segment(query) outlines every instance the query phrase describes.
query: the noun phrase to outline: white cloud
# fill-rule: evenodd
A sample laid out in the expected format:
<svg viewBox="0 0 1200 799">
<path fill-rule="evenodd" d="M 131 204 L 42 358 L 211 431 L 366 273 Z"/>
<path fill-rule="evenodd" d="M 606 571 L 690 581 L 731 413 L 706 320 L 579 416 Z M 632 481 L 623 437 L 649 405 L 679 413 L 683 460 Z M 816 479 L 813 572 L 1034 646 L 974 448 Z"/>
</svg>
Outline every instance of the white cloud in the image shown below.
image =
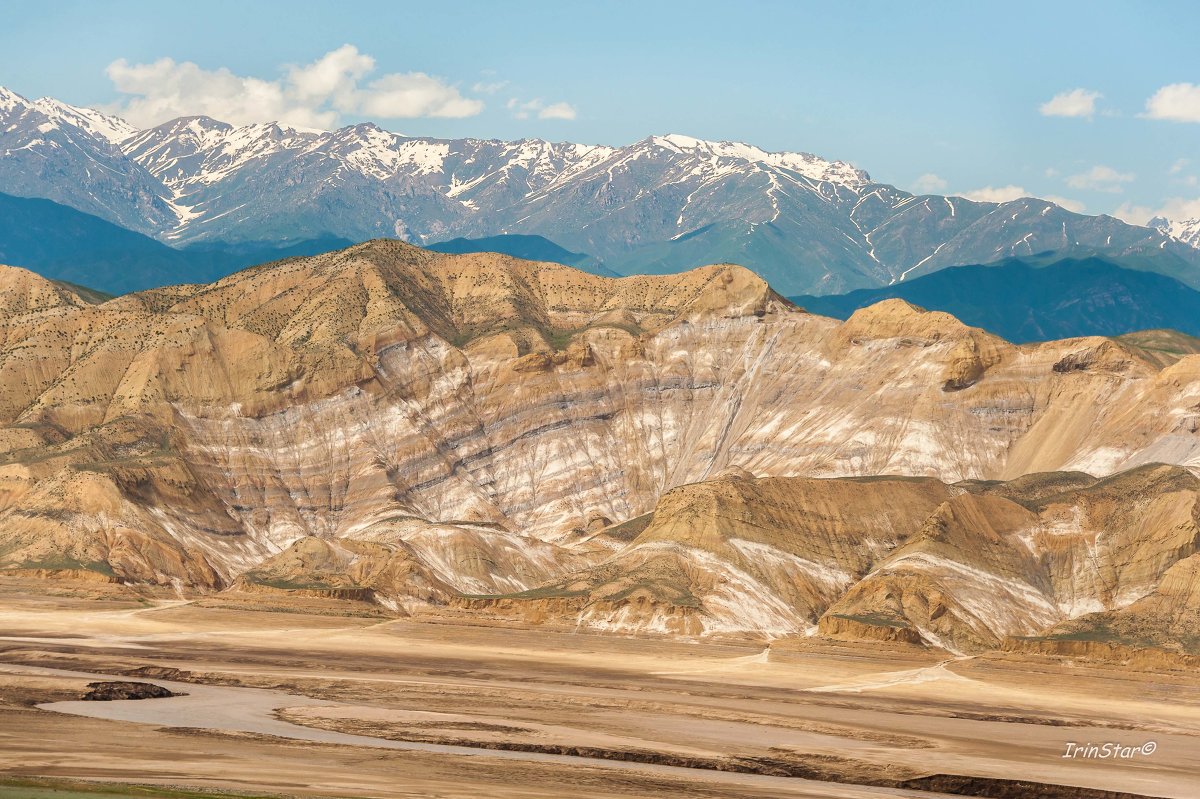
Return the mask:
<svg viewBox="0 0 1200 799">
<path fill-rule="evenodd" d="M 288 69 L 286 82 L 290 89 L 290 97 L 299 104 L 319 105 L 327 99 L 332 99 L 335 104 L 341 103 L 341 110 L 350 110 L 358 81 L 375 69 L 375 63 L 372 57 L 360 53 L 352 45 L 345 45 L 326 54 L 311 64 L 304 66 L 293 66 Z M 182 68 L 196 66 L 190 64 L 178 65 Z"/>
<path fill-rule="evenodd" d="M 565 102 L 558 102 L 541 109 L 538 113 L 538 119 L 550 119 L 573 120 L 577 117 L 576 109 L 571 105 Z"/>
<path fill-rule="evenodd" d="M 122 58 L 109 65 L 106 72 L 118 91 L 126 96 L 111 109 L 136 125 L 150 126 L 181 116 L 202 114 L 235 124 L 275 121 L 301 127 L 331 128 L 338 124 L 343 114 L 362 114 L 378 118 L 461 117 L 476 115 L 485 107 L 481 101 L 463 96 L 457 88 L 423 72 L 383 74 L 363 87 L 361 82 L 375 70 L 375 60 L 348 43 L 306 65 L 289 67 L 282 78 L 273 80 L 237 75 L 224 67 L 209 71 L 193 63 L 164 58 L 148 64 L 131 64 Z"/>
<path fill-rule="evenodd" d="M 1039 106 L 1040 113 L 1044 116 L 1079 118 L 1091 119 L 1096 112 L 1096 101 L 1104 96 L 1099 92 L 1078 88 L 1070 91 L 1059 93 L 1046 102 Z"/>
<path fill-rule="evenodd" d="M 1086 208 L 1084 203 L 1068 198 L 1056 195 L 1047 195 L 1041 198 L 1056 204 L 1069 211 L 1077 213 L 1082 213 Z"/>
<path fill-rule="evenodd" d="M 1200 178 L 1195 174 L 1183 174 L 1190 168 L 1192 161 L 1188 158 L 1180 158 L 1172 163 L 1167 172 L 1171 179 L 1172 183 L 1178 184 L 1190 187 L 1195 187 L 1200 186 Z"/>
<path fill-rule="evenodd" d="M 1156 208 L 1125 203 L 1113 211 L 1112 215 L 1132 224 L 1143 225 L 1147 224 L 1149 220 L 1155 217 L 1164 217 L 1173 221 L 1182 221 L 1194 219 L 1200 219 L 1200 198 L 1194 199 L 1180 198 L 1169 198 L 1160 206 Z"/>
<path fill-rule="evenodd" d="M 942 178 L 936 174 L 932 173 L 925 173 L 918 177 L 913 183 L 913 189 L 918 194 L 932 194 L 942 192 L 948 187 L 948 183 Z"/>
<path fill-rule="evenodd" d="M 1200 198 L 1193 199 L 1171 198 L 1159 208 L 1155 214 L 1176 221 L 1200 219 Z"/>
<path fill-rule="evenodd" d="M 359 99 L 358 110 L 369 116 L 387 118 L 439 117 L 459 118 L 473 116 L 482 111 L 484 104 L 479 100 L 463 97 L 456 88 L 447 85 L 436 78 L 419 72 L 386 75 L 370 83 L 366 92 L 358 92 Z"/>
<path fill-rule="evenodd" d="M 1023 187 L 1012 185 L 998 187 L 989 186 L 962 193 L 961 196 L 967 199 L 982 202 L 1002 203 L 1031 196 Z"/>
<path fill-rule="evenodd" d="M 518 119 L 527 119 L 535 114 L 538 119 L 574 120 L 577 115 L 576 109 L 567 102 L 557 102 L 547 106 L 540 98 L 526 101 L 522 101 L 511 97 L 505 105 L 511 111 L 513 116 Z"/>
<path fill-rule="evenodd" d="M 1035 197 L 1022 186 L 1012 185 L 1007 186 L 995 187 L 990 186 L 963 193 L 959 195 L 970 200 L 980 202 L 1003 203 L 1027 197 Z M 1078 213 L 1083 211 L 1085 207 L 1083 203 L 1069 198 L 1055 195 L 1047 195 L 1041 198 L 1056 204 L 1067 210 Z"/>
<path fill-rule="evenodd" d="M 122 58 L 109 65 L 106 72 L 118 91 L 129 96 L 110 109 L 136 125 L 151 126 L 179 116 L 207 115 L 238 123 L 260 120 L 269 117 L 303 127 L 329 127 L 338 115 L 330 110 L 322 111 L 286 100 L 280 83 L 238 76 L 226 69 L 204 70 L 190 62 L 178 63 L 167 57 L 148 64 L 130 64 Z"/>
<path fill-rule="evenodd" d="M 478 81 L 471 86 L 471 91 L 480 94 L 494 94 L 500 91 L 509 85 L 509 81 L 505 80 L 496 80 L 492 81 Z"/>
<path fill-rule="evenodd" d="M 1177 83 L 1162 87 L 1146 101 L 1146 110 L 1144 114 L 1147 118 L 1184 122 L 1200 122 L 1200 85 L 1185 83 Z"/>
<path fill-rule="evenodd" d="M 1132 182 L 1136 176 L 1132 173 L 1122 173 L 1110 167 L 1103 165 L 1097 165 L 1085 172 L 1067 177 L 1066 182 L 1068 186 L 1078 189 L 1115 193 L 1121 192 L 1125 183 Z"/>
<path fill-rule="evenodd" d="M 519 101 L 515 98 L 511 98 L 506 102 L 506 107 L 516 119 L 526 119 L 530 116 L 530 112 L 535 110 L 540 106 L 539 101 L 533 101 L 523 102 Z"/>
</svg>

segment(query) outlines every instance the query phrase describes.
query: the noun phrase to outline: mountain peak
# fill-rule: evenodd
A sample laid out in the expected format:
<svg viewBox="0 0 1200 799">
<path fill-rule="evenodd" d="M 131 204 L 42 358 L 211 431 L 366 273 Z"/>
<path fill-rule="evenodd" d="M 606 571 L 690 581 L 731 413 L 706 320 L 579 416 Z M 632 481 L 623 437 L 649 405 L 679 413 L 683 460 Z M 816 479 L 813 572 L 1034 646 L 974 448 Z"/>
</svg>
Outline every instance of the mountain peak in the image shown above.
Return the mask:
<svg viewBox="0 0 1200 799">
<path fill-rule="evenodd" d="M 1173 239 L 1180 241 L 1194 248 L 1200 249 L 1200 218 L 1195 218 L 1180 220 L 1171 220 L 1164 216 L 1155 216 L 1147 222 L 1146 226 L 1159 231 Z"/>
<path fill-rule="evenodd" d="M 45 97 L 32 101 L 0 85 L 0 115 L 32 113 L 38 116 L 38 126 L 50 125 L 67 131 L 78 130 L 114 146 L 124 139 L 136 133 L 136 129 L 120 118 L 89 108 L 77 107 L 52 98 Z M 40 132 L 47 132 L 47 128 L 39 127 Z"/>
<path fill-rule="evenodd" d="M 12 91 L 0 85 L 0 113 L 7 113 L 19 106 L 27 106 L 31 105 L 28 100 Z"/>
<path fill-rule="evenodd" d="M 169 132 L 179 132 L 188 131 L 193 132 L 226 131 L 233 130 L 234 126 L 230 124 L 205 115 L 191 115 L 174 118 L 156 126 L 150 130 Z"/>
<path fill-rule="evenodd" d="M 933 341 L 964 336 L 973 331 L 953 315 L 939 311 L 930 311 L 900 298 L 888 298 L 854 312 L 843 324 L 842 332 L 848 340 L 864 340 L 882 338 L 909 338 L 922 341 Z"/>
<path fill-rule="evenodd" d="M 37 100 L 33 105 L 44 114 L 57 122 L 70 124 L 106 141 L 115 146 L 137 133 L 138 129 L 119 117 L 109 115 L 93 109 L 74 106 L 52 98 L 44 97 Z"/>
<path fill-rule="evenodd" d="M 827 182 L 857 188 L 870 182 L 872 178 L 865 172 L 843 161 L 830 161 L 809 153 L 801 152 L 773 152 L 742 142 L 704 140 L 682 134 L 672 133 L 664 135 L 649 136 L 644 143 L 674 152 L 718 159 L 730 159 L 755 164 L 766 165 L 798 172 L 808 178 L 820 182 Z"/>
</svg>

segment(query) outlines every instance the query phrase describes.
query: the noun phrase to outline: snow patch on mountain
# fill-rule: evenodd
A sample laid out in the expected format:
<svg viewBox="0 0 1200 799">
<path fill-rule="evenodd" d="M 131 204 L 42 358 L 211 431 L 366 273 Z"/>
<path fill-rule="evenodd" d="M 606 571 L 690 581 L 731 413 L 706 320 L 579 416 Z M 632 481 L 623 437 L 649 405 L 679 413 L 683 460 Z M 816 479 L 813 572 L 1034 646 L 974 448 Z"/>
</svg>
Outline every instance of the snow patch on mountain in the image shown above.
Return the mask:
<svg viewBox="0 0 1200 799">
<path fill-rule="evenodd" d="M 8 114 L 19 107 L 27 104 L 23 97 L 0 86 L 0 113 Z"/>
<path fill-rule="evenodd" d="M 746 143 L 723 141 L 717 142 L 699 139 L 680 134 L 668 134 L 664 136 L 654 136 L 649 139 L 650 143 L 669 150 L 707 160 L 728 159 L 742 163 L 765 165 L 794 171 L 814 181 L 833 183 L 855 189 L 861 188 L 872 181 L 867 173 L 841 161 L 829 161 L 808 153 L 786 152 L 770 152 Z"/>
<path fill-rule="evenodd" d="M 92 109 L 73 106 L 51 98 L 41 98 L 32 105 L 56 123 L 70 125 L 81 129 L 115 146 L 124 140 L 137 133 L 137 129 L 121 118 L 104 114 Z"/>
<path fill-rule="evenodd" d="M 449 151 L 449 144 L 445 142 L 403 138 L 373 126 L 362 126 L 354 129 L 355 135 L 333 150 L 334 155 L 360 174 L 380 180 L 387 180 L 410 167 L 412 174 L 425 175 L 440 173 Z"/>
<path fill-rule="evenodd" d="M 1184 220 L 1172 220 L 1159 216 L 1150 220 L 1148 226 L 1158 230 L 1172 238 L 1200 250 L 1200 218 L 1195 218 Z"/>
</svg>

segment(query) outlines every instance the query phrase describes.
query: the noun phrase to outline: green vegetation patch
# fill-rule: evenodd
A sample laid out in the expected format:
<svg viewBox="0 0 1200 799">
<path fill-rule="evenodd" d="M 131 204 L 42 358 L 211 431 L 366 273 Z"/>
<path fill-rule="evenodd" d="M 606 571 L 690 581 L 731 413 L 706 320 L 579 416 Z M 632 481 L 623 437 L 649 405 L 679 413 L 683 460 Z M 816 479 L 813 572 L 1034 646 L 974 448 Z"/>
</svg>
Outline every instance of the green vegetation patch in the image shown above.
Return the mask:
<svg viewBox="0 0 1200 799">
<path fill-rule="evenodd" d="M 630 542 L 637 538 L 649 525 L 653 518 L 653 513 L 651 512 L 605 529 L 603 535 L 625 542 Z"/>
<path fill-rule="evenodd" d="M 248 794 L 190 789 L 170 788 L 146 785 L 97 783 L 42 778 L 0 778 L 0 799 L 93 799 L 100 796 L 109 799 L 290 799 L 282 795 Z"/>
<path fill-rule="evenodd" d="M 103 561 L 83 561 L 63 555 L 37 560 L 27 560 L 7 568 L 27 570 L 65 571 L 94 571 L 112 578 L 116 576 L 110 565 Z"/>
<path fill-rule="evenodd" d="M 1064 641 L 1093 642 L 1119 645 L 1132 648 L 1139 648 L 1156 647 L 1156 642 L 1151 638 L 1123 632 L 1113 628 L 1110 624 L 1104 621 L 1095 621 L 1087 626 L 1081 626 L 1074 629 L 1050 633 L 1044 637 L 1047 641 Z"/>
<path fill-rule="evenodd" d="M 576 328 L 567 329 L 546 327 L 525 319 L 511 319 L 488 325 L 465 329 L 457 332 L 447 334 L 444 338 L 457 348 L 463 348 L 473 341 L 500 334 L 527 334 L 540 336 L 553 351 L 558 352 L 565 351 L 576 336 L 586 331 L 605 328 L 621 330 L 636 338 L 644 333 L 644 329 L 637 325 L 618 322 L 600 322 Z M 521 355 L 528 354 L 522 350 Z"/>
<path fill-rule="evenodd" d="M 863 614 L 859 615 L 843 614 L 830 614 L 835 618 L 841 618 L 872 626 L 880 626 L 892 628 L 905 628 L 909 626 L 906 622 L 895 618 L 878 614 Z"/>
<path fill-rule="evenodd" d="M 320 591 L 353 590 L 362 588 L 354 585 L 338 586 L 327 583 L 313 580 L 307 581 L 282 578 L 276 578 L 250 572 L 245 575 L 245 579 L 249 582 L 271 588 L 283 590 L 305 590 Z"/>
<path fill-rule="evenodd" d="M 62 280 L 60 281 L 52 281 L 58 285 L 67 289 L 73 292 L 86 302 L 93 305 L 98 305 L 113 299 L 115 295 L 109 293 L 94 289 L 69 281 Z"/>
<path fill-rule="evenodd" d="M 569 598 L 587 596 L 588 590 L 570 590 L 560 586 L 551 585 L 529 589 L 525 591 L 502 594 L 463 594 L 464 598 L 476 600 L 511 599 L 522 600 L 533 600 L 559 598 Z"/>
<path fill-rule="evenodd" d="M 638 582 L 610 596 L 603 598 L 606 602 L 618 603 L 626 600 L 638 592 L 643 591 L 649 592 L 656 602 L 661 602 L 677 606 L 698 609 L 702 608 L 702 602 L 686 588 L 663 585 L 660 581 L 647 580 Z"/>
</svg>

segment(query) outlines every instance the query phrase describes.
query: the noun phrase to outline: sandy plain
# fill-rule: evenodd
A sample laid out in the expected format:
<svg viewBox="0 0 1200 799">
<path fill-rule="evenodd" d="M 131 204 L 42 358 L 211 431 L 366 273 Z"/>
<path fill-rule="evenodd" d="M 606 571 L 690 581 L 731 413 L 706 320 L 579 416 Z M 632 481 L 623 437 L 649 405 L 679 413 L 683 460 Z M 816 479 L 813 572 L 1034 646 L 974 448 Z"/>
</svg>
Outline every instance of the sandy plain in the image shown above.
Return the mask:
<svg viewBox="0 0 1200 799">
<path fill-rule="evenodd" d="M 313 601 L 266 607 L 257 600 L 199 599 L 89 589 L 48 591 L 14 581 L 0 581 L 0 779 L 0 798 L 39 797 L 42 790 L 93 791 L 102 785 L 148 784 L 174 790 L 218 790 L 242 795 L 368 797 L 923 797 L 944 795 L 1069 796 L 1147 796 L 1189 799 L 1200 795 L 1200 675 L 1169 671 L 1151 673 L 1031 656 L 952 657 L 915 648 L 817 640 L 672 640 L 505 626 L 450 612 L 400 620 L 378 615 L 363 603 Z M 88 682 L 102 679 L 152 682 L 187 696 L 136 701 L 80 702 Z M 1152 740 L 1155 751 L 1126 758 L 1063 758 L 1068 742 L 1141 746 Z M 29 783 L 27 778 L 82 781 L 81 786 Z M 1091 789 L 1070 793 L 1033 784 Z M 973 783 L 938 775 L 981 777 Z M 1024 780 L 1024 787 L 986 780 Z"/>
</svg>

